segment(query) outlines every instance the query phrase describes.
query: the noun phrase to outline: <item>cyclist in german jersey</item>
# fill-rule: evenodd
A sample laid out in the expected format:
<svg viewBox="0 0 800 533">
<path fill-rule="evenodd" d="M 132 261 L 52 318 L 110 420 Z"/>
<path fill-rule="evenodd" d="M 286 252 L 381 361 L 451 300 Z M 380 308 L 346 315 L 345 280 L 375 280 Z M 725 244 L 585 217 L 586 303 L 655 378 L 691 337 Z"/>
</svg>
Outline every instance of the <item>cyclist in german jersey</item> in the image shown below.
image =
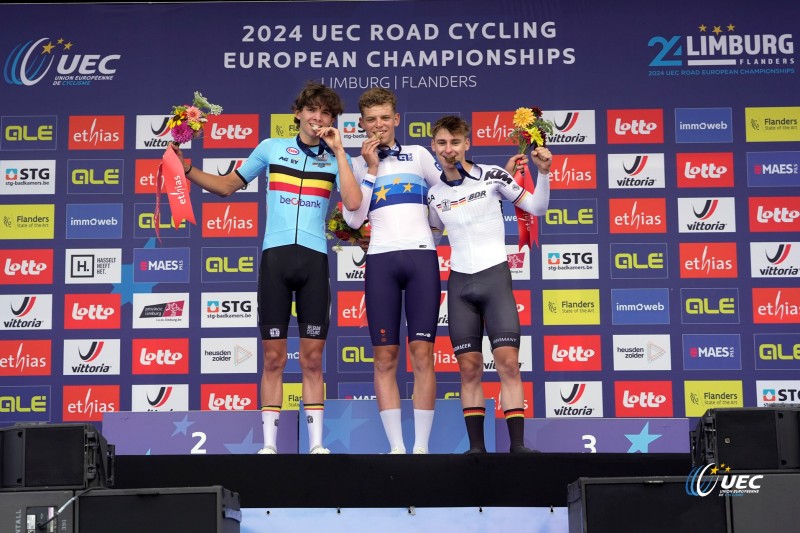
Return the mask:
<svg viewBox="0 0 800 533">
<path fill-rule="evenodd" d="M 505 169 L 491 165 L 477 165 L 465 159 L 469 144 L 469 126 L 461 117 L 447 116 L 437 121 L 432 128 L 432 147 L 443 170 L 440 182 L 430 189 L 428 199 L 431 226 L 446 228 L 451 248 L 451 272 L 448 282 L 448 305 L 449 333 L 459 365 L 462 383 L 461 398 L 470 445 L 469 453 L 485 452 L 483 433 L 485 410 L 485 401 L 481 384 L 483 369 L 482 342 L 484 326 L 487 332 L 501 384 L 502 403 L 510 437 L 512 453 L 529 453 L 533 451 L 524 446 L 524 398 L 519 366 L 520 323 L 513 292 L 505 245 L 505 232 L 501 206 L 501 200 L 509 200 L 522 210 L 537 216 L 544 215 L 550 200 L 549 171 L 552 156 L 547 148 L 537 146 L 530 155 L 539 172 L 533 193 L 522 188 Z M 526 156 L 513 156 L 505 167 L 511 170 L 528 162 Z"/>
<path fill-rule="evenodd" d="M 293 295 L 296 303 L 300 342 L 299 358 L 302 375 L 302 396 L 307 417 L 310 454 L 330 453 L 322 444 L 324 385 L 322 374 L 322 355 L 329 325 L 331 301 L 325 226 L 330 197 L 334 187 L 340 188 L 344 206 L 355 209 L 361 203 L 361 192 L 352 172 L 349 156 L 345 153 L 338 129 L 333 126 L 335 118 L 343 112 L 343 102 L 333 90 L 317 82 L 308 82 L 291 105 L 299 131 L 295 138 L 285 139 L 280 138 L 266 139 L 259 144 L 239 169 L 223 176 L 209 174 L 186 163 L 178 149 L 188 179 L 206 190 L 225 197 L 244 187 L 266 171 L 267 216 L 259 275 L 258 310 L 263 349 L 263 368 L 261 380 L 261 395 L 264 445 L 259 454 L 277 454 L 277 429 L 283 398 L 283 373 L 287 360 L 287 338 Z"/>
</svg>

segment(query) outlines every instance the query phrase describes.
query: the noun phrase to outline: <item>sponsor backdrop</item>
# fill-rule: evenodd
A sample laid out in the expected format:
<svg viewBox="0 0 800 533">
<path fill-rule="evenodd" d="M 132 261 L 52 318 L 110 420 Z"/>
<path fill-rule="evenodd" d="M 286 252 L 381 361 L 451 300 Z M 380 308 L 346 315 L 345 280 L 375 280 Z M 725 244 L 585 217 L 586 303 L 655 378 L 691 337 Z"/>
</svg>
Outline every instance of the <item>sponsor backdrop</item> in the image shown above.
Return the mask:
<svg viewBox="0 0 800 533">
<path fill-rule="evenodd" d="M 29 5 L 1 5 L 5 28 L 0 37 L 3 78 L 0 93 L 0 423 L 101 421 L 105 411 L 257 410 L 261 347 L 257 329 L 256 284 L 265 219 L 264 180 L 224 200 L 193 187 L 189 192 L 198 223 L 173 225 L 166 200 L 156 216 L 155 174 L 169 138 L 164 125 L 173 105 L 188 103 L 197 90 L 225 109 L 185 151 L 194 165 L 221 175 L 239 166 L 261 139 L 296 135 L 289 105 L 304 82 L 315 78 L 340 91 L 347 105 L 338 122 L 350 154 L 357 156 L 362 139 L 356 104 L 362 89 L 377 85 L 395 90 L 400 100 L 399 142 L 429 146 L 430 125 L 443 114 L 456 113 L 472 123 L 472 160 L 502 164 L 515 150 L 506 139 L 516 107 L 537 105 L 554 124 L 551 205 L 540 221 L 541 247 L 519 250 L 514 209 L 506 205 L 507 242 L 523 336 L 520 360 L 529 418 L 697 417 L 708 408 L 800 402 L 800 91 L 796 2 L 780 0 L 753 6 L 742 1 L 656 3 L 498 0 L 467 2 L 381 2 Z M 358 248 L 329 253 L 333 289 L 332 324 L 324 357 L 328 399 L 373 399 L 372 357 L 364 313 L 364 255 Z M 440 321 L 435 347 L 439 398 L 458 398 L 459 378 L 448 331 L 446 283 L 451 251 L 445 236 L 439 249 L 442 286 Z M 284 408 L 296 410 L 301 400 L 297 338 L 290 339 Z M 503 409 L 493 360 L 486 349 L 485 392 Z M 398 371 L 402 395 L 411 398 L 411 372 L 407 362 Z"/>
</svg>

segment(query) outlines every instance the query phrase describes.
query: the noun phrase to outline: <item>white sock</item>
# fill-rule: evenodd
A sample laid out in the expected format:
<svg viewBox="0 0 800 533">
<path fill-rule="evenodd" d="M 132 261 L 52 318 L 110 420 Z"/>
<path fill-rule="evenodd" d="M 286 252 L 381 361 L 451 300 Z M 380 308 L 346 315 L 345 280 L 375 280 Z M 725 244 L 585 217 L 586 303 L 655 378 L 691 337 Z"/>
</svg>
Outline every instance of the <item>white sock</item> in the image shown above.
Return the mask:
<svg viewBox="0 0 800 533">
<path fill-rule="evenodd" d="M 415 440 L 414 449 L 421 448 L 427 452 L 428 450 L 429 439 L 433 421 L 434 414 L 434 410 L 430 410 L 414 409 Z"/>
<path fill-rule="evenodd" d="M 323 420 L 324 409 L 323 404 L 310 404 L 303 407 L 306 415 L 309 439 L 309 451 L 316 446 L 322 446 Z"/>
<path fill-rule="evenodd" d="M 405 447 L 403 441 L 401 419 L 401 411 L 398 407 L 397 409 L 388 409 L 380 412 L 380 414 L 386 435 L 391 449 L 398 448 L 404 451 Z"/>
<path fill-rule="evenodd" d="M 280 407 L 271 406 L 267 408 L 262 408 L 261 414 L 263 435 L 264 439 L 264 446 L 271 446 L 277 449 L 276 442 L 279 419 L 281 410 Z"/>
</svg>

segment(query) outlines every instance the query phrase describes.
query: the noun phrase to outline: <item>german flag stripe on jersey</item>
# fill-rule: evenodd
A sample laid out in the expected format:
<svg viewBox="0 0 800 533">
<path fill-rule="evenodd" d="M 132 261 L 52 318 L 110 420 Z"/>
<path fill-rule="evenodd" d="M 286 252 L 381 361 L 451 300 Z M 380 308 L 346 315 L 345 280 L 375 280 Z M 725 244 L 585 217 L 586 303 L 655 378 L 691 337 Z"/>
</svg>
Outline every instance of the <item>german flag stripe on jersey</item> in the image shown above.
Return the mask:
<svg viewBox="0 0 800 533">
<path fill-rule="evenodd" d="M 517 205 L 522 202 L 523 199 L 529 194 L 527 190 L 523 189 L 522 193 L 519 195 L 517 199 L 513 201 L 513 205 Z"/>
</svg>

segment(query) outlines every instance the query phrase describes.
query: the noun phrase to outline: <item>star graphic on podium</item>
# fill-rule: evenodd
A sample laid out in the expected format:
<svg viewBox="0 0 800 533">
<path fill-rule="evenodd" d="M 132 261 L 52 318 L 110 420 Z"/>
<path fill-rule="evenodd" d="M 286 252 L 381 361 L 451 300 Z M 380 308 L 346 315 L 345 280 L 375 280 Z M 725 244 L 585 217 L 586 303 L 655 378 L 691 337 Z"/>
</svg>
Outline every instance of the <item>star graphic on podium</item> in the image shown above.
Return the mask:
<svg viewBox="0 0 800 533">
<path fill-rule="evenodd" d="M 188 412 L 181 421 L 173 422 L 176 428 L 171 436 L 174 436 L 180 433 L 187 436 L 187 428 L 195 423 L 194 421 L 189 422 L 188 417 Z"/>
<path fill-rule="evenodd" d="M 626 453 L 634 453 L 638 452 L 643 453 L 648 453 L 649 449 L 649 444 L 662 436 L 661 434 L 649 434 L 649 422 L 647 422 L 642 429 L 639 434 L 626 434 L 625 437 L 632 443 Z"/>
<path fill-rule="evenodd" d="M 259 443 L 254 442 L 253 437 L 253 430 L 252 427 L 243 440 L 239 443 L 224 444 L 225 448 L 229 450 L 233 454 L 254 454 L 263 446 Z"/>
<path fill-rule="evenodd" d="M 327 418 L 324 419 L 324 427 L 330 430 L 325 438 L 326 441 L 332 443 L 336 441 L 340 441 L 346 450 L 350 449 L 351 434 L 354 429 L 370 421 L 366 418 L 353 418 L 352 411 L 352 403 L 350 403 L 341 415 L 334 420 Z"/>
</svg>

